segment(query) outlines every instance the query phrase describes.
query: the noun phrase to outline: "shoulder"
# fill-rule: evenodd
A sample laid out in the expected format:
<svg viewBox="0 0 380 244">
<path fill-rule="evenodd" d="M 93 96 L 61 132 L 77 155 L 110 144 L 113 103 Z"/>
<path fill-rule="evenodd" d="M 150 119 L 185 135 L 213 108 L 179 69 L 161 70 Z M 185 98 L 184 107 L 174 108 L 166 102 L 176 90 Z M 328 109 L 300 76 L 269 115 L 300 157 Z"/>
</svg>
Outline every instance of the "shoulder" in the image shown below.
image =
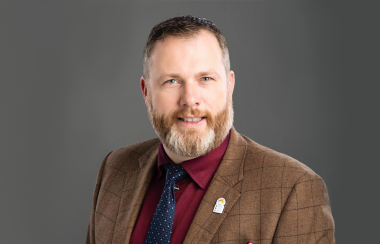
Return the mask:
<svg viewBox="0 0 380 244">
<path fill-rule="evenodd" d="M 140 167 L 139 159 L 142 157 L 154 157 L 151 155 L 156 155 L 155 151 L 158 151 L 159 142 L 158 138 L 142 141 L 137 143 L 113 150 L 105 157 L 101 166 L 99 170 L 98 177 L 105 179 L 111 178 L 112 179 L 116 176 L 124 177 L 131 172 L 139 169 Z"/>
<path fill-rule="evenodd" d="M 159 138 L 154 138 L 152 139 L 146 140 L 120 148 L 113 150 L 107 157 L 107 161 L 106 165 L 114 167 L 119 169 L 128 167 L 128 165 L 131 167 L 139 167 L 133 164 L 138 164 L 138 159 L 143 156 L 146 156 L 147 152 L 151 151 L 153 149 L 158 148 L 159 144 Z M 128 164 L 125 163 L 128 162 Z"/>
<path fill-rule="evenodd" d="M 281 237 L 295 236 L 302 232 L 302 238 L 307 242 L 313 238 L 317 230 L 321 237 L 320 241 L 324 243 L 335 243 L 334 238 L 334 222 L 331 211 L 327 189 L 325 184 L 321 177 L 306 165 L 289 156 L 261 145 L 253 141 L 248 137 L 241 135 L 246 144 L 246 151 L 244 159 L 243 181 L 241 187 L 243 206 L 247 206 L 246 211 L 254 211 L 255 207 L 259 208 L 259 213 L 272 214 L 271 218 L 264 219 L 263 221 L 274 219 L 277 221 L 275 233 L 275 238 L 281 242 Z"/>
<path fill-rule="evenodd" d="M 255 142 L 246 136 L 241 135 L 247 144 L 247 148 L 244 163 L 244 172 L 255 172 L 255 175 L 261 175 L 263 184 L 269 183 L 269 185 L 280 184 L 279 187 L 290 187 L 302 182 L 305 181 L 317 180 L 318 181 L 322 180 L 320 176 L 315 173 L 312 169 L 299 161 L 289 156 L 259 144 Z"/>
</svg>

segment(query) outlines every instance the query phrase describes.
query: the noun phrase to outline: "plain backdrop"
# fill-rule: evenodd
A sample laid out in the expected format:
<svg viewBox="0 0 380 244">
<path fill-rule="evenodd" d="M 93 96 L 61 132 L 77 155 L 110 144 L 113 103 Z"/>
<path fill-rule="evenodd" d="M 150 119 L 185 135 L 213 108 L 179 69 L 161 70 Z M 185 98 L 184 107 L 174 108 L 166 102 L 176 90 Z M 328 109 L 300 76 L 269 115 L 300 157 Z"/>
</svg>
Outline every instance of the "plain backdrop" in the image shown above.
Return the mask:
<svg viewBox="0 0 380 244">
<path fill-rule="evenodd" d="M 237 76 L 234 95 L 235 125 L 237 131 L 268 147 L 294 157 L 311 168 L 324 179 L 328 189 L 336 228 L 337 243 L 377 243 L 379 211 L 379 129 L 379 101 L 378 97 L 379 69 L 379 7 L 376 1 L 144 1 L 136 2 L 110 1 L 1 1 L 0 6 L 0 129 L 1 170 L 0 175 L 0 243 L 8 244 L 21 243 L 51 244 L 84 243 L 89 219 L 96 176 L 102 159 L 111 150 L 156 136 L 148 119 L 139 84 L 142 68 L 142 52 L 147 36 L 154 25 L 171 17 L 188 14 L 207 18 L 218 25 L 226 37 L 229 46 L 232 68 Z"/>
</svg>

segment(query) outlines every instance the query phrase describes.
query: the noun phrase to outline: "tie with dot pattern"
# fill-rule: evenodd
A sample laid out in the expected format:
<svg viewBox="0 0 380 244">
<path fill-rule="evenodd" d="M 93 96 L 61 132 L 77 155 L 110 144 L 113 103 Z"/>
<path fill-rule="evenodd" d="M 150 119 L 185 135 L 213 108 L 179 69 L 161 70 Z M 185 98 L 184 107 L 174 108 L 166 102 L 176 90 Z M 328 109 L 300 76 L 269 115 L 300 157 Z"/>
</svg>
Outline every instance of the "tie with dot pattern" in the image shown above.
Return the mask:
<svg viewBox="0 0 380 244">
<path fill-rule="evenodd" d="M 164 166 L 166 170 L 166 180 L 165 184 L 161 198 L 153 215 L 145 240 L 144 244 L 153 244 L 170 243 L 170 239 L 171 237 L 175 211 L 175 205 L 176 203 L 174 193 L 174 187 L 176 183 L 182 180 L 187 177 L 187 173 L 180 164 L 165 164 Z"/>
</svg>

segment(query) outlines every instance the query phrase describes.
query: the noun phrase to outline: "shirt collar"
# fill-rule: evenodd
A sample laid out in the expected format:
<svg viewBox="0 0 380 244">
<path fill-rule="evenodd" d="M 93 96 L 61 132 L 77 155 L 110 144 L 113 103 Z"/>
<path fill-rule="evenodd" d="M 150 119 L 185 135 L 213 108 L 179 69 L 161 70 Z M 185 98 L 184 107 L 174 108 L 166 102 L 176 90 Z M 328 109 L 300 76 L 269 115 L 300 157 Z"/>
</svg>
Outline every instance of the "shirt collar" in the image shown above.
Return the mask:
<svg viewBox="0 0 380 244">
<path fill-rule="evenodd" d="M 218 167 L 227 148 L 230 137 L 230 131 L 223 142 L 215 149 L 207 154 L 181 163 L 183 167 L 192 179 L 201 189 L 205 189 Z M 166 153 L 162 144 L 160 143 L 158 155 L 158 179 L 160 179 L 164 172 L 162 166 L 167 163 L 174 163 L 169 157 Z"/>
</svg>

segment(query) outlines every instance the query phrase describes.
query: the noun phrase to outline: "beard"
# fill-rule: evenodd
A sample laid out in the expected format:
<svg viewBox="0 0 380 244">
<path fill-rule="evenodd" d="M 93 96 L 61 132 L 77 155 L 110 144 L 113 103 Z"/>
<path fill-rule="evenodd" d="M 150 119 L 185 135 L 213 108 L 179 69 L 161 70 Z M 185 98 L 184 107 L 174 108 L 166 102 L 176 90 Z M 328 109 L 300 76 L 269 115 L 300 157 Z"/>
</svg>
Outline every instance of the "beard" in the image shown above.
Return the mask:
<svg viewBox="0 0 380 244">
<path fill-rule="evenodd" d="M 201 111 L 197 109 L 193 109 L 187 108 L 175 111 L 171 113 L 167 116 L 158 114 L 154 111 L 151 100 L 150 94 L 148 92 L 146 103 L 148 110 L 148 115 L 155 131 L 163 145 L 164 145 L 171 151 L 181 156 L 199 157 L 208 153 L 215 149 L 223 142 L 232 126 L 233 122 L 233 114 L 232 95 L 228 94 L 228 99 L 225 108 L 214 116 L 208 111 Z M 206 119 L 206 128 L 203 132 L 195 128 L 183 128 L 178 126 L 177 123 L 179 117 L 184 117 L 190 115 Z"/>
</svg>

